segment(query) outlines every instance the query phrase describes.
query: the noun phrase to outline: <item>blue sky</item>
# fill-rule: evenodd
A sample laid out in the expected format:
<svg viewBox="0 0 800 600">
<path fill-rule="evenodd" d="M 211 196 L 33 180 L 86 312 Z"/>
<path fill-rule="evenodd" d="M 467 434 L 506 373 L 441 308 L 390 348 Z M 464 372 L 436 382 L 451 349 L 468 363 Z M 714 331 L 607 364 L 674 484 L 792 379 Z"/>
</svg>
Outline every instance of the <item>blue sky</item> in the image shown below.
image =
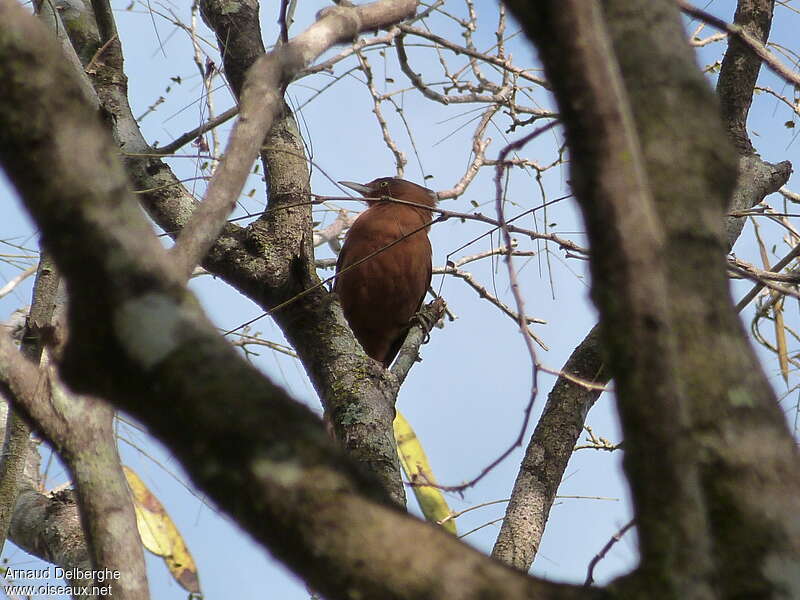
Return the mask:
<svg viewBox="0 0 800 600">
<path fill-rule="evenodd" d="M 434 288 L 440 290 L 459 319 L 434 332 L 400 394 L 398 406 L 416 429 L 440 482 L 451 485 L 472 478 L 507 447 L 517 435 L 530 387 L 530 363 L 516 325 L 459 280 L 434 276 Z M 225 517 L 188 490 L 180 467 L 156 442 L 127 424 L 119 425 L 123 458 L 151 487 L 177 523 L 197 561 L 205 597 L 307 599 L 305 587 Z M 137 4 L 127 12 L 127 2 L 115 2 L 135 115 L 141 115 L 162 94 L 166 100 L 141 122 L 147 140 L 165 143 L 202 121 L 201 85 L 187 36 Z M 532 573 L 558 580 L 583 582 L 589 561 L 632 514 L 620 465 L 621 454 L 581 450 L 572 457 L 559 494 L 609 499 L 563 499 L 555 506 Z M 347 76 L 302 109 L 300 117 L 315 164 L 312 181 L 315 193 L 342 195 L 327 179 L 363 181 L 395 173 L 392 155 L 383 144 L 367 89 L 353 76 Z M 529 313 L 548 322 L 534 329 L 551 348 L 538 358 L 550 368 L 559 368 L 597 319 L 588 297 L 586 262 L 567 258 L 554 246 L 520 240 L 520 247 L 538 251 L 538 256 L 515 260 Z M 393 135 L 409 159 L 405 177 L 423 184 L 423 175 L 434 175 L 425 184 L 435 189 L 451 188 L 468 165 L 475 114 L 473 105 L 443 107 L 408 91 L 398 94 L 406 124 L 390 106 L 383 107 Z M 756 97 L 750 126 L 755 146 L 768 161 L 791 160 L 798 153 L 793 130 L 783 125 L 794 118 L 788 108 L 765 93 Z M 191 284 L 217 325 L 228 330 L 260 314 L 259 307 L 219 281 L 203 276 Z M 497 246 L 497 236 L 482 238 L 461 251 L 454 251 L 488 230 L 483 225 L 450 221 L 433 227 L 434 265 Z M 448 499 L 455 510 L 508 497 L 523 452 L 519 449 L 475 487 Z M 316 395 L 297 361 L 261 347 L 255 363 L 277 382 L 318 411 Z M 0 190 L 0 237 L 35 249 L 35 232 L 5 183 Z M 547 219 L 526 217 L 524 226 L 557 232 L 583 245 L 582 224 L 572 201 L 562 202 L 548 210 Z M 485 168 L 461 199 L 443 203 L 446 209 L 469 211 L 476 202 L 486 214 L 493 215 L 493 171 Z M 635 535 L 630 532 L 598 566 L 594 577 L 601 583 L 630 569 L 636 562 Z M 543 202 L 541 191 L 532 174 L 518 171 L 510 178 L 508 216 Z M 369 53 L 381 93 L 409 87 L 391 49 L 382 58 L 375 49 Z M 484 260 L 470 266 L 475 277 L 509 304 L 513 304 L 503 262 Z M 597 434 L 618 442 L 621 438 L 610 393 L 602 396 L 586 420 Z M 480 18 L 474 42 L 479 49 L 495 44 L 496 3 L 480 0 L 475 5 Z M 178 599 L 185 596 L 157 559 L 150 559 L 150 583 L 154 597 Z M 545 164 L 554 159 L 561 134 L 549 132 L 528 145 L 522 155 Z M 779 5 L 771 39 L 790 45 L 800 15 Z M 503 516 L 503 503 L 470 512 L 457 521 L 460 534 Z M 297 107 L 332 79 L 323 74 L 294 83 L 287 96 Z M 411 64 L 430 81 L 437 81 L 438 59 L 428 48 L 410 48 Z M 554 168 L 542 177 L 547 200 L 568 194 L 568 173 Z M 0 320 L 30 301 L 30 281 L 0 301 Z M 263 209 L 263 183 L 254 175 L 245 190 L 256 193 L 242 199 L 239 215 Z M 197 178 L 199 161 L 190 157 L 196 150 L 188 145 L 172 163 L 180 178 Z M 507 44 L 518 66 L 535 67 L 535 51 L 518 35 Z M 519 131 L 505 135 L 505 121 L 499 117 L 487 155 L 493 159 L 506 142 L 522 136 Z M 760 265 L 750 225 L 735 250 L 738 257 Z M 464 539 L 489 552 L 500 526 L 494 523 Z M 262 27 L 266 44 L 276 38 L 274 3 L 262 5 Z M 325 3 L 301 4 L 292 33 L 301 31 Z M 541 372 L 532 425 L 543 406 L 554 378 Z M 775 257 L 787 252 L 779 229 L 764 222 L 762 235 L 776 245 Z M 283 341 L 279 329 L 267 318 L 252 326 L 268 340 Z M 13 566 L 35 565 L 23 552 L 9 545 L 3 555 Z M 725 49 L 722 41 L 700 50 L 700 63 L 712 63 Z M 777 376 L 776 360 L 763 351 L 764 366 L 778 390 L 787 388 Z M 708 2 L 707 10 L 731 21 L 733 2 Z M 772 74 L 762 74 L 762 83 L 791 98 L 791 93 Z M 218 113 L 233 104 L 224 86 L 214 94 Z M 0 261 L 0 286 L 20 271 Z M 189 22 L 183 5 L 152 4 L 161 13 L 171 9 Z M 439 35 L 458 35 L 454 27 L 431 20 Z M 552 109 L 553 101 L 539 89 L 532 100 Z M 63 469 L 52 469 L 50 486 L 64 481 Z M 797 322 L 796 303 L 787 301 L 787 320 Z M 361 211 L 360 202 L 336 202 L 337 206 Z M 355 64 L 352 58 L 336 68 L 340 74 Z M 464 5 L 450 2 L 451 12 L 464 14 Z M 317 219 L 328 223 L 334 213 L 320 212 Z M 738 296 L 750 286 L 736 283 L 733 288 Z M 200 33 L 210 41 L 214 36 L 201 24 Z M 790 398 L 784 404 L 790 415 L 796 401 Z M 328 248 L 319 248 L 318 257 L 332 256 Z M 202 194 L 204 183 L 187 183 Z M 404 127 L 413 131 L 413 147 Z M 716 32 L 706 27 L 700 38 Z M 231 125 L 220 127 L 222 139 Z M 517 31 L 511 22 L 506 33 Z"/>
</svg>

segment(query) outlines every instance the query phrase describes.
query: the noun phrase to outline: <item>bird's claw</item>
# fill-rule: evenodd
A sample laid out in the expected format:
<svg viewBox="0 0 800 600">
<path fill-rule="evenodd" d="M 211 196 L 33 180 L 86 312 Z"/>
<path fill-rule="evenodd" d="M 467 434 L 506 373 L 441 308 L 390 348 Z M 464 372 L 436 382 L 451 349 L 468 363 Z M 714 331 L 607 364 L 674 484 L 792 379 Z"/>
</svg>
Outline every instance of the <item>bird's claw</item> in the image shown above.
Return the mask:
<svg viewBox="0 0 800 600">
<path fill-rule="evenodd" d="M 430 332 L 432 325 L 428 316 L 424 314 L 423 309 L 411 316 L 410 323 L 412 325 L 419 325 L 423 332 L 423 339 L 422 344 L 427 344 L 430 338 Z"/>
</svg>

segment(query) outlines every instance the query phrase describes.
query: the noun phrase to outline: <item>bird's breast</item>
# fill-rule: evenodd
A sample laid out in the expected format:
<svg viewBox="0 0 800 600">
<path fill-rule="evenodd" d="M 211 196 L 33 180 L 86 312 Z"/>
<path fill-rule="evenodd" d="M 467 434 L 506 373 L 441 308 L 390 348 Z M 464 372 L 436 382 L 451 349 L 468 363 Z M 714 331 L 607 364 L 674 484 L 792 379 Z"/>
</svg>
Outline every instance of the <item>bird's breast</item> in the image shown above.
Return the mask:
<svg viewBox="0 0 800 600">
<path fill-rule="evenodd" d="M 334 288 L 339 296 L 344 313 L 356 337 L 368 355 L 388 367 L 401 345 L 409 326 L 409 321 L 421 305 L 431 280 L 431 247 L 427 233 L 431 220 L 430 211 L 390 202 L 379 202 L 372 205 L 357 218 L 348 232 L 337 263 L 337 278 Z"/>
</svg>

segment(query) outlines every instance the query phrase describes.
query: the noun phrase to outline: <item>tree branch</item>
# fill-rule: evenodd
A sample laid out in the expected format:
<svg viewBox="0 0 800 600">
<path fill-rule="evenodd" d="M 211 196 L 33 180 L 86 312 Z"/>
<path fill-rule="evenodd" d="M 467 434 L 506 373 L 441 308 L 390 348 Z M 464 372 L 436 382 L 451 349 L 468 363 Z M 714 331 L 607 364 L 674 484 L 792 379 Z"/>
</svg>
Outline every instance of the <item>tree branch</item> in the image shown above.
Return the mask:
<svg viewBox="0 0 800 600">
<path fill-rule="evenodd" d="M 26 451 L 27 462 L 24 473 L 19 480 L 19 491 L 10 520 L 9 539 L 25 551 L 68 570 L 77 568 L 85 571 L 91 569 L 90 555 L 81 526 L 77 507 L 70 493 L 49 497 L 39 492 L 39 455 L 35 448 Z M 19 410 L 22 405 L 17 401 L 21 398 L 27 399 L 37 415 L 50 419 L 56 416 L 47 402 L 40 403 L 42 395 L 47 393 L 48 382 L 40 377 L 40 372 L 30 361 L 26 360 L 7 335 L 0 335 L 0 395 Z M 70 580 L 71 585 L 81 586 L 93 584 L 91 579 Z M 36 422 L 28 413 L 29 422 Z"/>
<path fill-rule="evenodd" d="M 588 389 L 561 375 L 550 392 L 545 407 L 526 449 L 497 540 L 492 551 L 492 556 L 524 572 L 528 571 L 536 554 L 559 486 L 589 410 L 602 392 L 596 389 Z M 610 379 L 609 370 L 603 368 L 599 342 L 599 326 L 595 326 L 573 352 L 562 369 L 566 373 L 587 381 L 605 385 Z"/>
<path fill-rule="evenodd" d="M 10 538 L 18 547 L 31 554 L 73 573 L 89 571 L 92 567 L 75 500 L 70 492 L 59 492 L 47 495 L 40 492 L 41 487 L 39 475 L 40 463 L 39 455 L 35 447 L 31 447 L 28 457 L 28 462 L 10 527 Z M 68 584 L 77 590 L 93 584 L 92 578 L 67 578 Z M 72 596 L 78 600 L 96 600 L 95 594 L 78 594 Z"/>
<path fill-rule="evenodd" d="M 330 414 L 339 414 L 337 436 L 354 458 L 379 475 L 397 503 L 404 503 L 404 494 L 392 429 L 395 383 L 365 355 L 353 337 L 339 306 L 324 289 L 317 288 L 275 313 L 276 321 L 299 354 L 311 380 Z M 103 110 L 114 117 L 110 120 L 116 143 L 123 149 L 126 169 L 145 207 L 157 223 L 175 238 L 198 205 L 157 153 L 144 140 L 129 107 L 120 45 L 111 45 L 91 75 Z M 306 264 L 295 259 L 296 244 L 280 249 L 277 256 L 259 220 L 245 229 L 229 223 L 203 263 L 205 267 L 268 311 L 317 283 L 313 262 Z M 303 238 L 303 229 L 289 228 L 280 235 Z M 242 51 L 256 57 L 252 40 L 248 40 Z M 245 24 L 235 24 L 234 33 L 253 29 Z M 82 41 L 67 24 L 73 43 Z M 249 65 L 242 61 L 239 70 L 242 74 Z"/>
<path fill-rule="evenodd" d="M 702 501 L 697 492 L 696 476 L 691 459 L 678 442 L 686 425 L 683 393 L 674 372 L 675 348 L 669 334 L 672 319 L 667 304 L 665 266 L 662 256 L 666 236 L 657 218 L 632 113 L 633 103 L 628 97 L 598 3 L 573 2 L 541 2 L 533 11 L 527 3 L 511 2 L 510 6 L 536 43 L 559 104 L 571 153 L 573 185 L 585 218 L 592 249 L 591 259 L 594 299 L 601 313 L 601 339 L 617 386 L 618 404 L 626 440 L 625 468 L 632 488 L 640 531 L 642 570 L 656 575 L 676 598 L 686 594 L 698 583 L 691 575 L 676 579 L 675 572 L 700 575 L 709 568 L 704 547 Z M 672 491 L 667 499 L 662 492 L 665 486 Z M 638 23 L 648 34 L 653 27 Z"/>
<path fill-rule="evenodd" d="M 2 456 L 0 456 L 0 549 L 4 544 L 16 502 L 22 475 L 28 460 L 27 456 L 31 431 L 27 422 L 18 415 L 17 411 L 10 408 L 7 414 Z M 39 362 L 46 339 L 52 331 L 52 319 L 59 279 L 51 260 L 47 256 L 43 256 L 38 265 L 31 306 L 23 331 L 20 352 L 31 361 Z"/>
<path fill-rule="evenodd" d="M 754 597 L 778 586 L 800 594 L 797 584 L 787 583 L 782 575 L 759 567 L 776 560 L 792 571 L 800 569 L 800 534 L 787 532 L 786 525 L 800 510 L 800 480 L 795 445 L 773 391 L 758 362 L 731 301 L 725 257 L 727 244 L 722 222 L 734 187 L 737 161 L 704 76 L 697 70 L 695 55 L 687 43 L 674 3 L 667 1 L 607 0 L 607 18 L 623 77 L 630 94 L 637 127 L 641 137 L 659 218 L 667 233 L 666 259 L 669 306 L 677 349 L 674 373 L 684 383 L 690 428 L 680 435 L 686 453 L 698 467 L 699 483 L 706 506 L 707 539 L 717 553 L 711 580 L 720 584 L 723 595 L 745 594 Z M 625 427 L 626 457 L 632 457 L 631 431 Z M 651 395 L 647 404 L 651 411 L 655 397 Z M 698 520 L 693 526 L 699 530 L 704 525 Z M 645 525 L 637 519 L 640 532 Z"/>
<path fill-rule="evenodd" d="M 800 76 L 795 72 L 781 63 L 775 56 L 768 51 L 764 43 L 755 36 L 763 36 L 764 42 L 768 36 L 774 0 L 762 0 L 739 2 L 736 15 L 741 15 L 747 21 L 748 27 L 739 26 L 738 22 L 734 25 L 725 22 L 702 10 L 692 6 L 683 0 L 674 0 L 684 12 L 730 34 L 729 38 L 735 37 L 748 47 L 753 54 L 778 76 L 791 85 L 800 85 Z M 751 68 L 745 65 L 745 70 Z"/>
<path fill-rule="evenodd" d="M 446 307 L 444 300 L 440 296 L 423 307 L 414 320 L 416 321 L 410 330 L 398 354 L 397 359 L 391 369 L 391 373 L 396 377 L 398 391 L 414 363 L 419 360 L 419 349 L 429 338 L 429 334 L 445 313 Z"/>
<path fill-rule="evenodd" d="M 17 350 L 7 336 L 0 336 L 0 386 L 15 408 L 42 433 L 66 463 L 74 481 L 84 534 L 88 545 L 71 538 L 50 538 L 40 531 L 41 523 L 33 520 L 30 514 L 16 514 L 51 501 L 32 489 L 33 496 L 19 499 L 14 514 L 13 540 L 44 559 L 59 564 L 86 569 L 90 557 L 92 568 L 119 571 L 120 578 L 111 582 L 114 596 L 132 600 L 145 600 L 149 597 L 143 552 L 130 495 L 117 450 L 113 426 L 113 410 L 98 400 L 71 394 L 60 383 L 50 369 L 39 370 Z M 64 507 L 58 511 L 66 520 L 59 528 L 73 526 L 63 512 Z M 44 542 L 25 542 L 40 537 Z M 22 527 L 33 527 L 29 532 Z"/>
</svg>

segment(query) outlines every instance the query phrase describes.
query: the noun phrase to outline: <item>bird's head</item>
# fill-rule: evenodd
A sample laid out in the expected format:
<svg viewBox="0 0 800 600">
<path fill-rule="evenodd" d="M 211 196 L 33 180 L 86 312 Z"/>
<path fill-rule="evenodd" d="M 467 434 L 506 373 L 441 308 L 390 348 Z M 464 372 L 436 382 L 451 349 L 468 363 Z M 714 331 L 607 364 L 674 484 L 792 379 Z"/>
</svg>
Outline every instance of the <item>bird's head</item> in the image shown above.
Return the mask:
<svg viewBox="0 0 800 600">
<path fill-rule="evenodd" d="M 383 197 L 389 197 L 434 208 L 437 201 L 436 193 L 429 189 L 402 179 L 390 177 L 382 177 L 365 184 L 360 184 L 348 181 L 340 181 L 339 183 L 344 186 L 360 193 L 366 198 L 374 198 L 374 200 L 366 200 L 369 205 L 373 204 Z"/>
</svg>

